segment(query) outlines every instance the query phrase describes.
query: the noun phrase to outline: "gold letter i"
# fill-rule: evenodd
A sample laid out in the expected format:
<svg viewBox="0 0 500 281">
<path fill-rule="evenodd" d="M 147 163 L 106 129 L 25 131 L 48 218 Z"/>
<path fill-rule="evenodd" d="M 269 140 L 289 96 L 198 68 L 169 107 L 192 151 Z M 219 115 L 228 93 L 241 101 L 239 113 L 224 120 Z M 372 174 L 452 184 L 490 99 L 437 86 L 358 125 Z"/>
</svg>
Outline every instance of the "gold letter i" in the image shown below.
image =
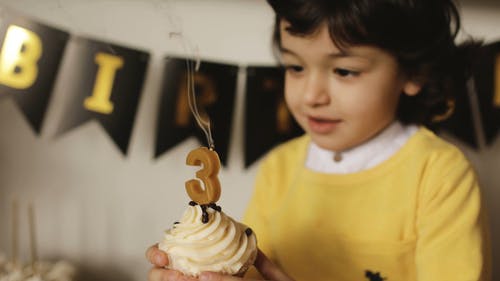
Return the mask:
<svg viewBox="0 0 500 281">
<path fill-rule="evenodd" d="M 95 57 L 95 61 L 99 67 L 92 95 L 84 100 L 84 107 L 88 110 L 104 114 L 111 114 L 113 111 L 113 104 L 110 99 L 114 82 L 115 75 L 118 69 L 124 65 L 123 58 L 103 53 L 98 53 Z"/>
</svg>

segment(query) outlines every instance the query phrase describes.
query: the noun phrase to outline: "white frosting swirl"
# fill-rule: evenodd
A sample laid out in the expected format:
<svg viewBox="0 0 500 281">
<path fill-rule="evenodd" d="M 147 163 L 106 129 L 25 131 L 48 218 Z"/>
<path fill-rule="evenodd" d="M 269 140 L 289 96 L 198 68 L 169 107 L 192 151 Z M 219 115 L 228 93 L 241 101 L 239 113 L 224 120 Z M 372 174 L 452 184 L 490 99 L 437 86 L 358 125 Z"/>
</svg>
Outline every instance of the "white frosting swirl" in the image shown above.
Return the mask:
<svg viewBox="0 0 500 281">
<path fill-rule="evenodd" d="M 217 211 L 210 207 L 205 208 L 209 218 L 207 223 L 202 223 L 203 209 L 198 205 L 194 206 L 190 206 L 185 212 L 181 220 L 170 229 L 165 232 L 164 240 L 159 244 L 159 248 L 168 254 L 169 262 L 168 268 L 174 269 L 182 272 L 186 275 L 193 276 L 197 276 L 204 271 L 208 271 L 219 272 L 224 274 L 235 275 L 243 272 L 254 262 L 257 252 L 256 238 L 253 232 L 246 233 L 248 227 L 240 223 L 235 221 L 221 211 Z"/>
</svg>

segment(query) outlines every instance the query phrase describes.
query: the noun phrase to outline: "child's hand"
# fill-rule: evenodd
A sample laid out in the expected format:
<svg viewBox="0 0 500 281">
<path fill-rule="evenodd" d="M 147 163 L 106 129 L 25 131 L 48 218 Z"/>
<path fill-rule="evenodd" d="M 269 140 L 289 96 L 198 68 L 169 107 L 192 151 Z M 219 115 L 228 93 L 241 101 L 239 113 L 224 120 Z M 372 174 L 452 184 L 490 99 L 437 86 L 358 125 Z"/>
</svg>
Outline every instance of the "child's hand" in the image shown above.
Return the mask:
<svg viewBox="0 0 500 281">
<path fill-rule="evenodd" d="M 169 264 L 168 259 L 168 258 L 165 252 L 162 251 L 158 249 L 158 244 L 155 244 L 147 249 L 146 256 L 146 257 L 150 263 L 157 267 L 163 267 Z"/>
<path fill-rule="evenodd" d="M 148 281 L 195 281 L 199 279 L 189 277 L 184 275 L 180 272 L 163 268 L 168 264 L 168 258 L 166 254 L 162 251 L 158 249 L 158 245 L 156 244 L 147 249 L 146 256 L 148 260 L 154 267 L 150 269 L 148 276 Z"/>
<path fill-rule="evenodd" d="M 155 266 L 149 271 L 148 281 L 197 281 L 195 280 L 204 281 L 236 281 L 243 280 L 242 278 L 210 272 L 205 272 L 200 275 L 199 279 L 194 278 L 183 275 L 182 273 L 174 270 L 165 269 L 164 267 L 168 264 L 168 257 L 163 251 L 159 250 L 157 245 L 153 245 L 147 250 L 146 255 L 147 259 Z M 274 264 L 259 250 L 255 264 L 255 266 L 262 276 L 268 280 L 279 281 L 294 281 L 290 277 Z M 244 280 L 251 281 L 248 278 Z"/>
<path fill-rule="evenodd" d="M 256 261 L 255 261 L 254 265 L 260 273 L 266 280 L 279 281 L 293 281 L 293 279 L 291 278 L 278 267 L 274 264 L 259 250 Z M 220 274 L 212 272 L 202 272 L 199 278 L 199 281 L 254 281 L 259 281 L 255 279 L 250 279 Z"/>
</svg>

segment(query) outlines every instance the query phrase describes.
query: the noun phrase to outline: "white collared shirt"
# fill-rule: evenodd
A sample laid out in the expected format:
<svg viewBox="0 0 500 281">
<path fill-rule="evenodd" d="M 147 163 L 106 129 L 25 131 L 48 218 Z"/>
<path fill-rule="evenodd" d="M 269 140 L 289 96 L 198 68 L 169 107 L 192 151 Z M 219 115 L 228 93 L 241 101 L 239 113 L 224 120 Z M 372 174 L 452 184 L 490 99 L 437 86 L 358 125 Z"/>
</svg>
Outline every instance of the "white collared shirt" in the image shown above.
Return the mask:
<svg viewBox="0 0 500 281">
<path fill-rule="evenodd" d="M 334 161 L 335 152 L 321 148 L 311 141 L 309 147 L 306 162 L 306 167 L 317 172 L 328 173 L 345 174 L 359 172 L 373 167 L 381 163 L 389 158 L 399 150 L 418 129 L 418 126 L 414 125 L 403 126 L 399 121 L 396 121 L 376 136 L 368 141 L 347 151 L 343 151 L 337 156 L 341 161 Z"/>
</svg>

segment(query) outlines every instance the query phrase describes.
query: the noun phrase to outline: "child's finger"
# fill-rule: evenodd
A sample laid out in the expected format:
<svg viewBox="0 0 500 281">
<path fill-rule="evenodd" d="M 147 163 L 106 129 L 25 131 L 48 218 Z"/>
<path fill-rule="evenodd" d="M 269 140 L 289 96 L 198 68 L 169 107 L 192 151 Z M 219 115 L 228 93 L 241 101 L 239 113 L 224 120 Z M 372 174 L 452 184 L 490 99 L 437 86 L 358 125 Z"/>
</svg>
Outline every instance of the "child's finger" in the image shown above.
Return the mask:
<svg viewBox="0 0 500 281">
<path fill-rule="evenodd" d="M 255 266 L 262 275 L 265 278 L 271 280 L 288 281 L 292 281 L 293 279 L 291 278 L 278 267 L 271 261 L 259 250 L 258 249 L 258 253 L 257 258 L 254 264 Z"/>
<path fill-rule="evenodd" d="M 168 258 L 166 254 L 162 251 L 158 249 L 158 245 L 156 244 L 148 248 L 146 252 L 146 257 L 150 263 L 151 263 L 156 266 L 161 267 L 168 265 Z"/>
<path fill-rule="evenodd" d="M 219 274 L 214 272 L 202 272 L 199 278 L 199 281 L 240 281 L 244 280 L 242 278 L 226 275 Z M 247 281 L 252 281 L 250 280 L 249 280 Z"/>
<path fill-rule="evenodd" d="M 190 277 L 186 276 L 179 272 L 174 270 L 170 270 L 159 268 L 154 267 L 149 271 L 148 280 L 149 281 L 197 281 L 197 279 Z"/>
</svg>

